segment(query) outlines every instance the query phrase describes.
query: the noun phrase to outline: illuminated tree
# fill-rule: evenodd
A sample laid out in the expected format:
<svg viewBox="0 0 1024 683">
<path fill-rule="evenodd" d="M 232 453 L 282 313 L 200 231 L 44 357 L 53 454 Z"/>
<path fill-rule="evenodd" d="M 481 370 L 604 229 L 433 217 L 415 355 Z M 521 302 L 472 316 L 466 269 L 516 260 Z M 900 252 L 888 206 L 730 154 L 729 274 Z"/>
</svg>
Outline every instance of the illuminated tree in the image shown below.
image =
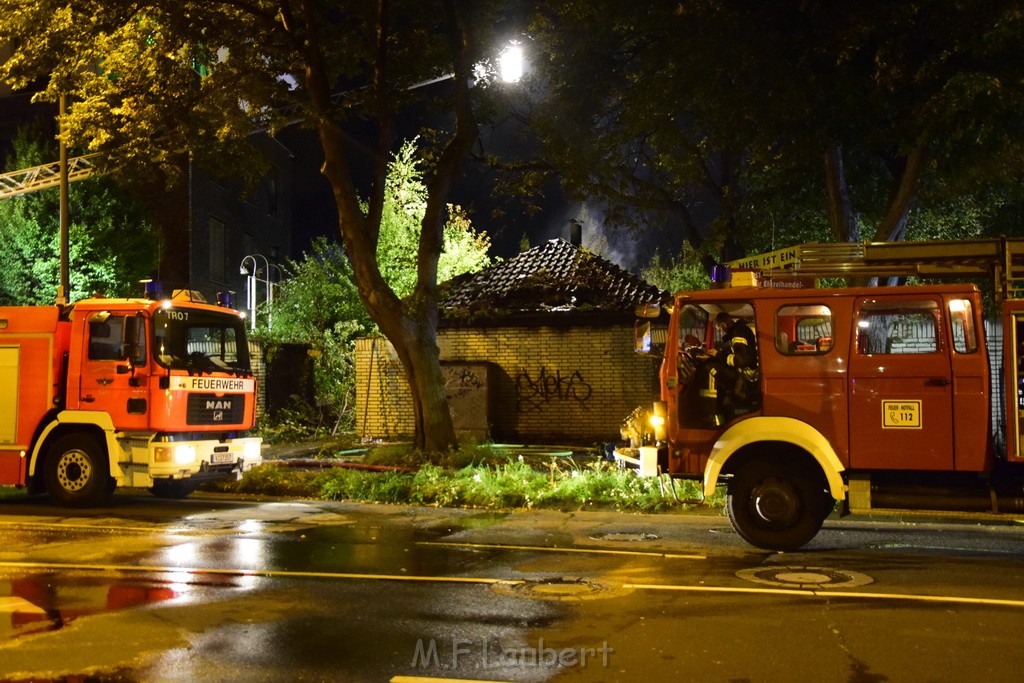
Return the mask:
<svg viewBox="0 0 1024 683">
<path fill-rule="evenodd" d="M 159 251 L 159 236 L 139 205 L 127 191 L 105 178 L 91 178 L 69 187 L 69 203 L 75 209 L 69 227 L 70 301 L 98 294 L 109 296 L 141 295 L 139 280 L 153 273 Z M 59 282 L 59 197 L 57 188 L 6 198 L 0 203 L 0 305 L 42 305 L 54 303 Z M 51 161 L 58 155 L 56 143 L 39 129 L 29 128 L 19 132 L 14 141 L 14 152 L 5 167 L 20 169 Z"/>
<path fill-rule="evenodd" d="M 145 0 L 0 0 L 0 44 L 11 44 L 13 52 L 0 69 L 0 77 L 18 89 L 43 84 L 39 99 L 54 100 L 65 92 L 71 104 L 65 121 L 67 140 L 106 154 L 110 164 L 126 172 L 145 172 L 157 163 L 173 176 L 184 152 L 203 165 L 260 171 L 259 165 L 238 157 L 251 150 L 250 133 L 300 120 L 316 132 L 324 153 L 323 173 L 329 182 L 338 212 L 340 238 L 350 259 L 359 296 L 373 320 L 394 346 L 409 380 L 415 412 L 416 447 L 441 452 L 457 444 L 439 364 L 437 341 L 437 277 L 449 191 L 479 131 L 469 85 L 501 18 L 491 0 Z M 396 118 L 414 101 L 428 101 L 427 113 L 446 112 L 451 125 L 442 131 L 434 148 L 416 260 L 416 282 L 412 295 L 401 299 L 388 284 L 376 258 L 384 204 L 387 161 L 396 148 Z M 356 174 L 368 146 L 370 167 L 366 209 L 361 205 Z M 371 132 L 355 146 L 345 129 L 351 123 Z M 417 84 L 446 79 L 421 91 Z M 487 85 L 478 78 L 476 91 Z"/>
</svg>

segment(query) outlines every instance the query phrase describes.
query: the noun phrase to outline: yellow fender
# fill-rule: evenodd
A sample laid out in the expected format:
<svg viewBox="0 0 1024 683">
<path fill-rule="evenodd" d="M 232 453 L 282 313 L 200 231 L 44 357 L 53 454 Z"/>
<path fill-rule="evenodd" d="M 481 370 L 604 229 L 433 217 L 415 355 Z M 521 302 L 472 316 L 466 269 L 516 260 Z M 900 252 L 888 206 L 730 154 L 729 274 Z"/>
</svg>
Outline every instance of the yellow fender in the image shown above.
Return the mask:
<svg viewBox="0 0 1024 683">
<path fill-rule="evenodd" d="M 96 427 L 103 431 L 107 450 L 110 475 L 115 478 L 124 476 L 121 470 L 116 456 L 120 453 L 121 448 L 116 439 L 116 431 L 109 414 L 101 411 L 84 411 L 66 410 L 57 414 L 56 419 L 48 424 L 41 433 L 32 450 L 28 475 L 34 477 L 42 447 L 51 433 L 60 425 L 73 424 Z"/>
<path fill-rule="evenodd" d="M 825 475 L 832 497 L 838 501 L 844 500 L 848 489 L 841 474 L 845 469 L 831 445 L 816 429 L 804 422 L 793 418 L 761 416 L 742 420 L 725 431 L 714 445 L 705 469 L 703 485 L 705 496 L 710 497 L 717 486 L 720 473 L 728 460 L 735 452 L 752 443 L 774 441 L 792 444 L 806 451 L 817 461 Z"/>
</svg>

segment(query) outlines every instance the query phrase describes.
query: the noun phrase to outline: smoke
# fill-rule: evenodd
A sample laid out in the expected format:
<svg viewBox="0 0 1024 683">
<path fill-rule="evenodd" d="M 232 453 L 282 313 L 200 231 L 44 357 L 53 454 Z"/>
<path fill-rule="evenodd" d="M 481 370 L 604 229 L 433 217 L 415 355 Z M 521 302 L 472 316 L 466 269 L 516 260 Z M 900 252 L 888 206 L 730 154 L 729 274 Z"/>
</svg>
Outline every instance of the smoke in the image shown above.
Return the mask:
<svg viewBox="0 0 1024 683">
<path fill-rule="evenodd" d="M 582 247 L 631 272 L 637 273 L 649 264 L 655 253 L 659 251 L 665 252 L 669 242 L 667 232 L 660 227 L 647 225 L 638 217 L 635 231 L 607 224 L 605 220 L 605 211 L 598 202 L 586 201 L 570 204 L 568 212 L 568 220 L 558 227 L 548 239 L 555 237 L 561 237 L 568 240 L 570 235 L 570 221 L 577 221 L 582 227 Z"/>
</svg>

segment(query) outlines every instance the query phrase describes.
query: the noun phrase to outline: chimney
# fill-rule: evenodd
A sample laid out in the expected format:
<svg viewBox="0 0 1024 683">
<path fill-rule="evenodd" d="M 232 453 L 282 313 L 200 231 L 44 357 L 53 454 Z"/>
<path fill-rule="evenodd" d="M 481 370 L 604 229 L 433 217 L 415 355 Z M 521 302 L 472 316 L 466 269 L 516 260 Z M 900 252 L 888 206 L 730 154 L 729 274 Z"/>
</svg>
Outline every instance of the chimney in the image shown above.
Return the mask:
<svg viewBox="0 0 1024 683">
<path fill-rule="evenodd" d="M 582 232 L 583 226 L 577 219 L 571 219 L 568 221 L 569 227 L 569 242 L 576 247 L 582 247 Z"/>
</svg>

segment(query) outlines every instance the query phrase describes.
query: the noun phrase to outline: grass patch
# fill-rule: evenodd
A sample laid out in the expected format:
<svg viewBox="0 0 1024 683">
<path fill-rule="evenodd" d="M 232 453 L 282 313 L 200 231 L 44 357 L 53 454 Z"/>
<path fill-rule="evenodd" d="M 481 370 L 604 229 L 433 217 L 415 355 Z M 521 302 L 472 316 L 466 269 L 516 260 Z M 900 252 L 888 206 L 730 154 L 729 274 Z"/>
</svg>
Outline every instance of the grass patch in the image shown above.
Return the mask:
<svg viewBox="0 0 1024 683">
<path fill-rule="evenodd" d="M 244 493 L 341 500 L 495 509 L 608 509 L 649 512 L 684 508 L 669 491 L 663 491 L 657 479 L 638 477 L 633 471 L 619 469 L 614 463 L 593 459 L 583 463 L 566 457 L 538 460 L 507 456 L 499 451 L 481 446 L 432 462 L 426 462 L 398 448 L 379 448 L 365 460 L 369 464 L 409 467 L 417 463 L 416 471 L 371 471 L 339 467 L 313 471 L 275 465 L 264 465 L 250 471 L 240 481 L 219 485 L 220 490 Z M 676 491 L 679 499 L 692 499 L 698 496 L 698 482 L 676 481 Z M 721 500 L 712 500 L 708 503 L 721 505 Z"/>
</svg>

